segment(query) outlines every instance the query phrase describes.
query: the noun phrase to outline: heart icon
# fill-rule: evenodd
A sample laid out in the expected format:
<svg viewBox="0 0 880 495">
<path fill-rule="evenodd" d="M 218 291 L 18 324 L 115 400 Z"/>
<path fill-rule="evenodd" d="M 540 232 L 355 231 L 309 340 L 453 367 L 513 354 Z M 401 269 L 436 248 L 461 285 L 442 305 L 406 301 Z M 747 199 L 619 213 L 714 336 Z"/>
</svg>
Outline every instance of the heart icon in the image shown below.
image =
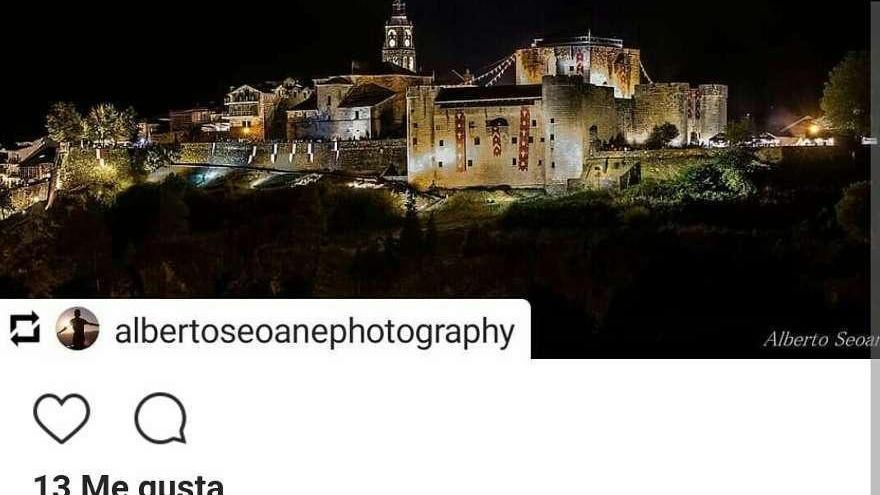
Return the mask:
<svg viewBox="0 0 880 495">
<path fill-rule="evenodd" d="M 36 422 L 46 433 L 60 444 L 64 444 L 79 432 L 86 424 L 90 417 L 90 407 L 87 401 L 80 394 L 72 394 L 65 397 L 63 399 L 53 394 L 45 394 L 36 401 L 33 411 Z"/>
</svg>

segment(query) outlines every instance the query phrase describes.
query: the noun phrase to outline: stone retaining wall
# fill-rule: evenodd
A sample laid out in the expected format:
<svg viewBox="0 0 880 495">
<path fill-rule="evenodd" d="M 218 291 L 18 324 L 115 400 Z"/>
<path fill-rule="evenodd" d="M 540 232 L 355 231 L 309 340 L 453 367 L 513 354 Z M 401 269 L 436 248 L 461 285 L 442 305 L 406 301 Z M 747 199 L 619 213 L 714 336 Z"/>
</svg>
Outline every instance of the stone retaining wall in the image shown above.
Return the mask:
<svg viewBox="0 0 880 495">
<path fill-rule="evenodd" d="M 402 175 L 406 173 L 406 151 L 405 140 L 373 140 L 367 141 L 313 142 L 301 142 L 269 144 L 219 143 L 182 143 L 179 164 L 210 164 L 230 166 L 244 166 L 289 171 L 329 171 L 361 176 L 372 175 L 380 175 L 390 170 L 391 175 Z"/>
</svg>

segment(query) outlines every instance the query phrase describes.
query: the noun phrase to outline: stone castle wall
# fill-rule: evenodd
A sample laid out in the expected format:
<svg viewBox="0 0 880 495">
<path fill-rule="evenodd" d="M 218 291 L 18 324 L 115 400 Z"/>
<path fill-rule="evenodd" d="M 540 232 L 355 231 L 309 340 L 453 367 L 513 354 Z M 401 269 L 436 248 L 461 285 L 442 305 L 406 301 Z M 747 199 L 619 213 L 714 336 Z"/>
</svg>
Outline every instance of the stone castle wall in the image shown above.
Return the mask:
<svg viewBox="0 0 880 495">
<path fill-rule="evenodd" d="M 691 144 L 703 144 L 716 135 L 725 132 L 727 127 L 727 110 L 728 88 L 723 85 L 701 85 L 691 91 L 691 101 L 699 108 L 699 112 L 693 112 L 690 116 L 688 134 Z"/>
<path fill-rule="evenodd" d="M 549 169 L 548 174 L 549 182 L 562 183 L 571 178 L 581 178 L 585 149 L 585 123 L 583 119 L 584 107 L 581 97 L 584 84 L 581 78 L 573 77 L 547 77 L 543 79 L 543 108 L 548 119 L 548 123 L 544 138 Z"/>
<path fill-rule="evenodd" d="M 220 143 L 189 143 L 181 145 L 180 164 L 199 164 L 229 166 L 246 166 L 276 170 L 296 172 L 321 171 L 363 176 L 377 176 L 389 171 L 391 175 L 401 175 L 406 173 L 406 148 L 403 140 L 373 140 L 352 142 L 305 142 L 270 144 Z"/>
<path fill-rule="evenodd" d="M 656 83 L 637 86 L 632 105 L 632 124 L 624 130 L 628 141 L 635 144 L 644 144 L 654 127 L 666 123 L 672 123 L 679 131 L 679 137 L 671 143 L 674 147 L 688 144 L 703 145 L 716 135 L 725 132 L 727 125 L 727 106 L 728 88 L 723 85 L 703 85 L 693 88 L 688 83 Z"/>
<path fill-rule="evenodd" d="M 686 110 L 687 96 L 690 86 L 685 83 L 659 83 L 655 84 L 639 85 L 636 89 L 633 105 L 633 124 L 626 134 L 627 140 L 632 143 L 641 144 L 647 140 L 654 127 L 668 122 L 676 126 L 681 136 L 671 143 L 675 146 L 681 145 L 687 129 L 687 121 Z"/>
<path fill-rule="evenodd" d="M 543 188 L 563 186 L 582 177 L 585 156 L 598 148 L 598 142 L 611 140 L 619 132 L 618 111 L 612 88 L 591 86 L 576 76 L 545 76 L 543 82 L 541 98 L 532 104 L 523 105 L 493 106 L 491 102 L 479 105 L 465 104 L 459 107 L 435 104 L 439 89 L 429 87 L 413 88 L 409 93 L 409 113 L 408 166 L 410 183 L 420 188 L 436 187 L 451 188 L 490 186 L 532 187 Z M 459 112 L 464 116 L 466 124 L 462 162 L 464 166 L 460 166 L 456 141 L 456 116 Z M 521 122 L 526 111 L 528 165 L 522 168 L 518 162 L 523 143 Z M 496 150 L 493 143 L 496 128 L 500 135 L 500 150 Z"/>
</svg>

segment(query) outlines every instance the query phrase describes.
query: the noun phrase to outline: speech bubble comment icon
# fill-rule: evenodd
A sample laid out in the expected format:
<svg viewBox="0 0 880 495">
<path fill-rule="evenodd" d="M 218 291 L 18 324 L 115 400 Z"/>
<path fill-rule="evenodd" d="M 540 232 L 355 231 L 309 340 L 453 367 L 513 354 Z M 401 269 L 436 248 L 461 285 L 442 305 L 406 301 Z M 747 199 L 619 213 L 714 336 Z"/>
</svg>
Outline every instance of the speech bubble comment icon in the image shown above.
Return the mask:
<svg viewBox="0 0 880 495">
<path fill-rule="evenodd" d="M 149 442 L 160 445 L 168 444 L 173 442 L 186 443 L 185 430 L 187 418 L 185 408 L 179 399 L 169 393 L 153 393 L 142 400 L 137 407 L 135 413 L 135 425 L 139 434 Z"/>
</svg>

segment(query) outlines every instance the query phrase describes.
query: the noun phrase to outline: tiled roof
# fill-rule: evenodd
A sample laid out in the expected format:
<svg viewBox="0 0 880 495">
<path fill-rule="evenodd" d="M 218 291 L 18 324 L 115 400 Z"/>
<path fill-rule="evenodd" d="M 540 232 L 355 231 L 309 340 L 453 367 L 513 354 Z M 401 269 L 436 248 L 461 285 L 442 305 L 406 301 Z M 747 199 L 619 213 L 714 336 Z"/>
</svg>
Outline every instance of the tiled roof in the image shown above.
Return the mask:
<svg viewBox="0 0 880 495">
<path fill-rule="evenodd" d="M 304 101 L 289 109 L 292 111 L 317 111 L 317 94 L 313 92 L 310 97 Z"/>
<path fill-rule="evenodd" d="M 393 97 L 395 93 L 387 88 L 374 84 L 368 84 L 356 87 L 350 91 L 339 105 L 340 108 L 372 107 L 381 103 Z"/>
<path fill-rule="evenodd" d="M 327 79 L 318 81 L 318 84 L 334 84 L 351 85 L 354 83 L 349 78 L 338 76 Z"/>
<path fill-rule="evenodd" d="M 485 102 L 502 101 L 527 100 L 542 99 L 542 85 L 504 85 L 502 86 L 478 87 L 471 86 L 459 87 L 449 87 L 441 89 L 436 99 L 436 103 L 441 104 Z"/>
</svg>

